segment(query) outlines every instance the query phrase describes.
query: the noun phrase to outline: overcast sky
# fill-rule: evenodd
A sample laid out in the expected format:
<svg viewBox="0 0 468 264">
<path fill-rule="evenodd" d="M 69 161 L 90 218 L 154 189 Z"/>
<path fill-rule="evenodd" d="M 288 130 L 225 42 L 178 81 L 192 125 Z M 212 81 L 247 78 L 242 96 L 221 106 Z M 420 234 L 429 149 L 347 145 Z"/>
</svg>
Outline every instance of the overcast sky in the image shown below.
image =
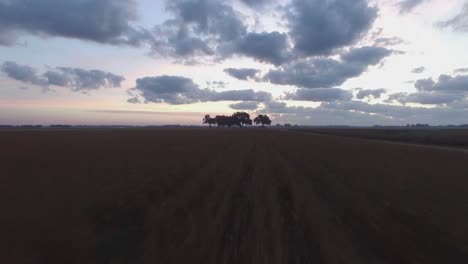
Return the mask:
<svg viewBox="0 0 468 264">
<path fill-rule="evenodd" d="M 451 124 L 468 124 L 468 0 L 170 0 L 0 0 L 0 124 L 114 124 L 137 125 L 160 124 L 199 124 L 204 114 L 227 114 L 237 111 L 248 111 L 251 115 L 266 113 L 277 123 L 313 125 L 404 125 L 408 123 Z"/>
</svg>

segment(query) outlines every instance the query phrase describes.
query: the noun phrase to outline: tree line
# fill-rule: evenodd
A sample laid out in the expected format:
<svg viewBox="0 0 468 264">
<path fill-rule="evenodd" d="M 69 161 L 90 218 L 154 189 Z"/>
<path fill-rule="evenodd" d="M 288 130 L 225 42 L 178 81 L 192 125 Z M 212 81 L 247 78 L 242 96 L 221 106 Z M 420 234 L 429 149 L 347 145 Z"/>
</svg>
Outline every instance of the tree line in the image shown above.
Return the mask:
<svg viewBox="0 0 468 264">
<path fill-rule="evenodd" d="M 271 125 L 272 121 L 270 119 L 267 115 L 259 115 L 252 121 L 249 114 L 245 112 L 236 112 L 230 116 L 222 115 L 218 115 L 213 118 L 209 115 L 205 115 L 203 119 L 203 124 L 208 124 L 211 129 L 211 125 L 216 125 L 219 127 L 223 127 L 228 126 L 226 127 L 237 126 L 242 127 L 247 125 L 251 125 L 254 123 L 257 125 L 261 124 L 263 128 L 266 125 Z"/>
</svg>

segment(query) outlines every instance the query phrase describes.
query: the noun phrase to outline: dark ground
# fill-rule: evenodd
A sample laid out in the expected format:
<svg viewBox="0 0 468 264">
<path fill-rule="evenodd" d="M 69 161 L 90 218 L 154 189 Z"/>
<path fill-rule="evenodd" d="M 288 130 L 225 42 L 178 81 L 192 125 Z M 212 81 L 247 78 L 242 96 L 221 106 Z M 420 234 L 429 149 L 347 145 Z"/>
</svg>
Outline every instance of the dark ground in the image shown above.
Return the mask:
<svg viewBox="0 0 468 264">
<path fill-rule="evenodd" d="M 0 259 L 1 263 L 398 263 L 468 263 L 468 155 L 461 152 L 396 145 L 345 138 L 311 135 L 267 129 L 252 129 L 240 130 L 214 129 L 174 130 L 129 129 L 113 130 L 0 131 L 1 162 L 0 191 Z"/>
<path fill-rule="evenodd" d="M 438 128 L 434 127 L 426 128 L 405 128 L 401 127 L 395 128 L 386 128 L 329 128 L 295 129 L 292 131 L 299 131 L 307 133 L 315 133 L 319 134 L 340 136 L 389 141 L 410 143 L 441 146 L 468 149 L 468 129 L 464 128 Z"/>
</svg>

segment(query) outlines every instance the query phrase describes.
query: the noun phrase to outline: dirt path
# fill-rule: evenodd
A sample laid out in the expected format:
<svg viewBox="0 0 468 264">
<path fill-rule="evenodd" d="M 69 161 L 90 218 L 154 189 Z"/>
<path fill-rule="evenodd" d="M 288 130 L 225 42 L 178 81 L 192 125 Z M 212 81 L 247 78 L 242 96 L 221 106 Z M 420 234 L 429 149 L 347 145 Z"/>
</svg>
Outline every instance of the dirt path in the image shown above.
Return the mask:
<svg viewBox="0 0 468 264">
<path fill-rule="evenodd" d="M 418 145 L 393 143 L 328 136 L 265 130 L 212 130 L 189 131 L 133 131 L 63 132 L 32 134 L 0 134 L 0 143 L 6 150 L 0 154 L 0 158 L 4 163 L 0 191 L 6 198 L 1 200 L 4 216 L 0 221 L 1 232 L 11 247 L 0 255 L 5 263 L 295 263 L 429 263 L 468 263 L 468 196 L 466 192 L 468 170 L 466 153 Z"/>
</svg>

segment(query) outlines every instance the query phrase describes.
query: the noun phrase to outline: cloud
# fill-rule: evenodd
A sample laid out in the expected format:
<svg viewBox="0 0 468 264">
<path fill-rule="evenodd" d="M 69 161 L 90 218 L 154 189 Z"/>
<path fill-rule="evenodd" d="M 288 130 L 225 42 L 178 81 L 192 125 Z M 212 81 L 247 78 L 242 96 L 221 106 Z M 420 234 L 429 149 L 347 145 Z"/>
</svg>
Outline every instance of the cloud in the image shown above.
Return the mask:
<svg viewBox="0 0 468 264">
<path fill-rule="evenodd" d="M 337 88 L 318 88 L 314 89 L 298 89 L 292 93 L 288 93 L 281 99 L 286 100 L 308 101 L 319 102 L 325 102 L 342 101 L 351 100 L 353 96 L 351 92 Z"/>
<path fill-rule="evenodd" d="M 381 62 L 383 58 L 389 56 L 392 52 L 392 51 L 382 47 L 367 46 L 359 48 L 353 48 L 348 51 L 341 56 L 342 61 L 350 63 L 354 63 L 367 66 L 370 65 L 375 65 Z"/>
<path fill-rule="evenodd" d="M 120 87 L 121 83 L 125 80 L 124 77 L 111 73 L 98 70 L 86 70 L 78 68 L 58 67 L 51 71 L 48 71 L 43 74 L 47 81 L 47 85 L 53 85 L 63 87 L 67 87 L 75 91 L 81 91 L 98 89 L 102 87 L 108 88 L 115 87 Z"/>
<path fill-rule="evenodd" d="M 410 72 L 418 74 L 420 73 L 423 73 L 426 69 L 426 68 L 422 66 L 420 67 L 415 68 Z"/>
<path fill-rule="evenodd" d="M 468 32 L 468 2 L 466 3 L 465 3 L 460 13 L 454 17 L 448 20 L 440 22 L 437 25 L 441 27 L 448 28 L 450 28 L 455 31 Z"/>
<path fill-rule="evenodd" d="M 401 14 L 407 13 L 410 12 L 418 6 L 422 4 L 425 0 L 402 0 L 402 1 L 398 3 L 398 7 Z"/>
<path fill-rule="evenodd" d="M 390 120 L 397 124 L 414 123 L 427 123 L 434 124 L 434 122 L 444 122 L 461 124 L 466 122 L 468 119 L 463 111 L 458 109 L 440 108 L 428 108 L 390 105 L 382 104 L 371 104 L 355 101 L 350 101 L 348 102 L 343 102 L 325 103 L 320 106 L 320 108 L 325 109 L 348 111 L 354 111 L 369 114 L 377 115 L 383 118 Z"/>
<path fill-rule="evenodd" d="M 330 0 L 326 1 L 320 0 L 293 0 L 290 6 L 286 16 L 291 30 L 290 35 L 294 43 L 294 48 L 298 53 L 306 56 L 323 55 L 327 55 L 331 53 L 336 49 L 351 45 L 359 40 L 364 34 L 368 32 L 377 16 L 377 8 L 370 7 L 367 0 Z"/>
<path fill-rule="evenodd" d="M 259 107 L 259 103 L 257 102 L 239 102 L 241 103 L 231 104 L 230 103 L 229 107 L 235 110 L 255 110 Z"/>
<path fill-rule="evenodd" d="M 406 42 L 402 39 L 398 37 L 391 37 L 389 38 L 385 37 L 382 37 L 374 39 L 375 45 L 382 46 L 386 46 L 386 47 L 390 46 L 394 46 L 399 45 L 404 43 Z"/>
<path fill-rule="evenodd" d="M 82 0 L 43 0 L 39 1 L 27 0 L 16 0 L 14 1 L 0 1 L 0 32 L 2 36 L 0 39 L 0 45 L 10 45 L 15 43 L 16 35 L 20 35 L 26 33 L 43 36 L 52 36 L 78 39 L 102 43 L 121 44 L 139 44 L 137 39 L 141 40 L 141 36 L 135 39 L 135 34 L 143 34 L 140 29 L 133 28 L 131 24 L 137 19 L 137 5 L 135 0 L 102 0 L 98 1 Z M 4 32 L 10 33 L 5 39 Z"/>
<path fill-rule="evenodd" d="M 206 82 L 207 88 L 225 88 L 228 84 L 227 82 L 221 81 L 213 81 L 211 82 Z"/>
<path fill-rule="evenodd" d="M 422 91 L 424 92 L 409 93 L 411 94 L 405 93 L 400 93 L 394 94 L 389 97 L 388 102 L 395 101 L 404 104 L 411 103 L 428 104 L 432 105 L 445 104 L 449 103 L 463 99 L 458 94 L 454 94 L 439 92 L 432 92 Z"/>
<path fill-rule="evenodd" d="M 46 88 L 53 86 L 68 88 L 73 91 L 85 91 L 103 88 L 119 87 L 124 80 L 124 77 L 111 73 L 98 70 L 86 70 L 78 68 L 58 67 L 47 71 L 41 75 L 37 74 L 37 70 L 29 66 L 24 65 L 20 65 L 14 62 L 9 61 L 2 63 L 0 70 L 10 78 L 22 82 L 40 86 Z"/>
<path fill-rule="evenodd" d="M 354 48 L 341 55 L 341 60 L 337 60 L 329 58 L 317 58 L 299 61 L 269 71 L 263 78 L 265 80 L 274 84 L 285 85 L 293 85 L 304 88 L 328 88 L 341 85 L 346 81 L 351 78 L 359 76 L 368 69 L 369 66 L 379 64 L 384 58 L 393 52 L 385 48 L 377 47 L 363 47 L 361 48 Z"/>
<path fill-rule="evenodd" d="M 152 44 L 153 53 L 159 54 L 165 56 L 185 57 L 188 56 L 215 56 L 217 48 L 221 50 L 226 49 L 224 46 L 238 40 L 247 33 L 246 27 L 240 18 L 240 14 L 224 1 L 210 0 L 176 0 L 172 1 L 167 1 L 167 9 L 172 15 L 172 17 L 159 26 L 154 29 L 154 40 Z"/>
<path fill-rule="evenodd" d="M 236 69 L 234 68 L 228 68 L 223 71 L 232 77 L 237 79 L 242 80 L 254 79 L 260 71 L 261 70 L 249 68 Z"/>
<path fill-rule="evenodd" d="M 374 98 L 381 98 L 381 96 L 387 92 L 387 90 L 382 88 L 383 89 L 359 89 L 359 91 L 356 96 L 357 99 Z"/>
<path fill-rule="evenodd" d="M 2 64 L 0 69 L 4 73 L 10 78 L 19 81 L 36 85 L 43 85 L 42 81 L 40 79 L 37 75 L 36 73 L 36 69 L 33 68 L 29 66 L 24 65 L 20 65 L 14 62 L 8 61 Z"/>
<path fill-rule="evenodd" d="M 468 101 L 462 101 L 457 103 L 456 107 L 439 107 L 429 108 L 391 105 L 385 104 L 374 104 L 358 101 L 346 101 L 324 102 L 317 107 L 288 106 L 286 102 L 271 101 L 264 103 L 265 108 L 256 111 L 260 113 L 267 113 L 277 122 L 294 123 L 306 125 L 342 125 L 361 126 L 384 125 L 404 125 L 414 123 L 425 123 L 435 125 L 464 124 L 468 124 L 468 117 L 465 109 L 468 109 Z"/>
<path fill-rule="evenodd" d="M 460 68 L 455 70 L 454 69 L 454 73 L 468 73 L 468 68 Z"/>
<path fill-rule="evenodd" d="M 464 92 L 468 92 L 468 75 L 458 75 L 453 77 L 449 75 L 444 74 L 439 76 L 439 77 L 436 83 L 432 78 L 427 79 L 423 79 L 416 81 L 415 86 L 419 91 L 433 91 L 458 92 L 462 91 Z"/>
<path fill-rule="evenodd" d="M 461 101 L 466 99 L 468 95 L 468 75 L 462 75 L 452 76 L 443 74 L 445 75 L 440 75 L 437 81 L 435 81 L 431 78 L 417 80 L 414 84 L 415 87 L 418 91 L 414 93 L 399 93 L 390 95 L 387 101 L 389 102 L 396 101 L 404 104 L 409 103 L 430 104 L 434 105 L 445 104 Z"/>
<path fill-rule="evenodd" d="M 267 4 L 273 2 L 270 0 L 241 0 L 241 2 L 242 2 L 248 6 L 253 7 L 261 7 Z"/>
<path fill-rule="evenodd" d="M 282 64 L 290 59 L 289 46 L 288 38 L 286 34 L 277 32 L 273 32 L 269 33 L 264 32 L 262 33 L 249 33 L 245 36 L 235 43 L 234 51 L 238 54 L 245 55 L 261 62 L 271 63 L 277 66 Z"/>
<path fill-rule="evenodd" d="M 269 93 L 261 91 L 256 92 L 252 89 L 223 91 L 219 92 L 208 88 L 202 89 L 190 79 L 188 78 L 176 76 L 168 76 L 147 77 L 137 79 L 135 88 L 133 89 L 147 102 L 176 104 L 189 104 L 201 102 L 218 101 L 242 101 L 263 102 L 272 100 L 272 95 Z"/>
<path fill-rule="evenodd" d="M 213 35 L 224 41 L 231 41 L 236 39 L 245 34 L 246 30 L 245 26 L 240 18 L 240 14 L 236 12 L 233 8 L 222 1 L 212 0 L 173 0 L 168 2 L 167 6 L 168 10 L 176 14 L 176 20 L 186 26 L 191 26 L 195 32 L 200 33 Z"/>
</svg>

